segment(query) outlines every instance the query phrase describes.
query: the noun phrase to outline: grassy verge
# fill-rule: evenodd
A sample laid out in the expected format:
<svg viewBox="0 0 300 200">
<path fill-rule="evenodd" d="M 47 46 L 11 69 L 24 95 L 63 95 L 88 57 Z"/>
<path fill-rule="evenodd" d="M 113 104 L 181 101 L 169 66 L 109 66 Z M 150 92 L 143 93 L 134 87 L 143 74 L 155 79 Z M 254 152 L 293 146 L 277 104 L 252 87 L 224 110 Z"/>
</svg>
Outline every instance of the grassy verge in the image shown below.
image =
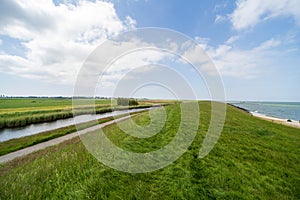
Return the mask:
<svg viewBox="0 0 300 200">
<path fill-rule="evenodd" d="M 139 174 L 130 174 L 114 170 L 100 163 L 89 154 L 78 138 L 64 143 L 29 155 L 6 164 L 0 167 L 0 199 L 41 199 L 45 198 L 62 199 L 300 199 L 300 133 L 299 129 L 283 126 L 255 118 L 235 108 L 228 106 L 226 122 L 221 137 L 209 155 L 203 159 L 197 158 L 200 147 L 209 125 L 210 113 L 210 103 L 201 101 L 200 128 L 194 142 L 189 148 L 178 160 L 167 167 L 151 173 Z M 180 116 L 178 104 L 166 107 L 167 119 L 164 128 L 156 135 L 150 138 L 138 140 L 130 135 L 124 134 L 115 124 L 104 128 L 106 134 L 114 143 L 123 148 L 138 152 L 143 152 L 156 149 L 168 143 L 176 133 Z M 149 115 L 145 113 L 133 118 L 139 125 L 149 125 Z"/>
</svg>

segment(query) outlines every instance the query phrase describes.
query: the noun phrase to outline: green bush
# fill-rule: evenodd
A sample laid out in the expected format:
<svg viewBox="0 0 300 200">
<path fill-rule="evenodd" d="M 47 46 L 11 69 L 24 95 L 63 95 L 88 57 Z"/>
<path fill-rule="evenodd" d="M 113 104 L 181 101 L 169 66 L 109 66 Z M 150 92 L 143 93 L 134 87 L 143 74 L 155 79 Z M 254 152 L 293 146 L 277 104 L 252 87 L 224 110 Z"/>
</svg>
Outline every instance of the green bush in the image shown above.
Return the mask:
<svg viewBox="0 0 300 200">
<path fill-rule="evenodd" d="M 138 105 L 138 101 L 136 99 L 122 98 L 118 98 L 117 101 L 117 105 L 122 106 L 131 106 Z"/>
</svg>

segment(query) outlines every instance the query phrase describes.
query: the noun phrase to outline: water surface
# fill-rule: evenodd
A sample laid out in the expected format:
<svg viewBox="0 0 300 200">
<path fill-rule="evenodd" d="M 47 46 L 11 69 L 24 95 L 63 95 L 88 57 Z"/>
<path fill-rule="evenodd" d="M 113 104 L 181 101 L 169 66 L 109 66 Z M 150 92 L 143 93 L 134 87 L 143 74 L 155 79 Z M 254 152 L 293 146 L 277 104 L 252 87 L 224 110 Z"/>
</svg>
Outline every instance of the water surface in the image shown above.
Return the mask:
<svg viewBox="0 0 300 200">
<path fill-rule="evenodd" d="M 262 114 L 273 117 L 284 119 L 289 119 L 299 121 L 300 119 L 300 102 L 232 102 L 231 104 L 241 107 L 250 111 L 250 112 L 254 112 Z"/>
</svg>

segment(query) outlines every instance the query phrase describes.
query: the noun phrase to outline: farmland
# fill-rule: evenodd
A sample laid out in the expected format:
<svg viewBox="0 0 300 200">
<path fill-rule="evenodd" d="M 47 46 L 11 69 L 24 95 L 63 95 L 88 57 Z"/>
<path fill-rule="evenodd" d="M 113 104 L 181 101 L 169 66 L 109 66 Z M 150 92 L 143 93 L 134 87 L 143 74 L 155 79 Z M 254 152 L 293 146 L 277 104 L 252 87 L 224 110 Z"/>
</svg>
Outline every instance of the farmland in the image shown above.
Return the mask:
<svg viewBox="0 0 300 200">
<path fill-rule="evenodd" d="M 112 101 L 107 99 L 80 99 L 80 105 L 76 105 L 76 109 L 73 113 L 72 106 L 72 99 L 64 98 L 6 98 L 4 99 L 0 99 L 0 128 L 5 128 L 25 126 L 31 124 L 54 121 L 60 119 L 64 119 L 72 117 L 75 115 L 88 114 L 94 113 L 98 114 L 102 113 L 109 112 L 113 109 L 121 109 L 123 108 L 117 105 L 115 100 Z M 152 105 L 152 102 L 141 102 L 140 105 L 132 106 L 130 107 L 133 108 L 142 107 Z"/>
<path fill-rule="evenodd" d="M 69 118 L 73 116 L 72 109 L 72 99 L 68 99 L 46 98 L 6 98 L 4 99 L 0 99 L 0 128 L 24 126 L 30 124 L 44 122 L 54 121 L 58 119 L 62 119 Z M 95 106 L 100 113 L 100 111 L 104 112 L 107 111 L 103 108 L 110 108 L 110 100 L 95 100 Z M 84 105 L 83 104 L 84 108 L 91 105 Z"/>
</svg>

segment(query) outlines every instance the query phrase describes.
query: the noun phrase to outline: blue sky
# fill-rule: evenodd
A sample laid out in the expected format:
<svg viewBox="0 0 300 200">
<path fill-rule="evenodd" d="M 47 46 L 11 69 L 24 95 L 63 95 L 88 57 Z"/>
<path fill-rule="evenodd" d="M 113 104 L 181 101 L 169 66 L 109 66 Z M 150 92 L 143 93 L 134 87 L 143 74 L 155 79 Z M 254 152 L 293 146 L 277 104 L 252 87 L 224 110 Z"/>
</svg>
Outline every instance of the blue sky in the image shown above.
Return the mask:
<svg viewBox="0 0 300 200">
<path fill-rule="evenodd" d="M 34 95 L 53 96 L 57 95 L 68 96 L 73 95 L 73 86 L 77 73 L 87 56 L 100 44 L 108 38 L 123 32 L 137 28 L 150 27 L 158 27 L 171 29 L 180 32 L 197 41 L 209 56 L 220 72 L 224 85 L 227 100 L 249 100 L 300 101 L 299 85 L 300 81 L 300 8 L 297 0 L 260 1 L 256 0 L 220 1 L 213 1 L 143 0 L 139 1 L 135 0 L 91 1 L 61 1 L 5 0 L 0 3 L 0 46 L 0 94 L 9 95 Z M 97 91 L 99 95 L 109 95 L 110 88 Z M 164 95 L 160 92 L 153 92 L 149 97 L 158 98 Z M 207 92 L 203 92 L 202 98 L 209 98 Z M 187 78 L 193 79 L 191 74 Z M 197 83 L 193 86 L 197 90 Z"/>
</svg>

